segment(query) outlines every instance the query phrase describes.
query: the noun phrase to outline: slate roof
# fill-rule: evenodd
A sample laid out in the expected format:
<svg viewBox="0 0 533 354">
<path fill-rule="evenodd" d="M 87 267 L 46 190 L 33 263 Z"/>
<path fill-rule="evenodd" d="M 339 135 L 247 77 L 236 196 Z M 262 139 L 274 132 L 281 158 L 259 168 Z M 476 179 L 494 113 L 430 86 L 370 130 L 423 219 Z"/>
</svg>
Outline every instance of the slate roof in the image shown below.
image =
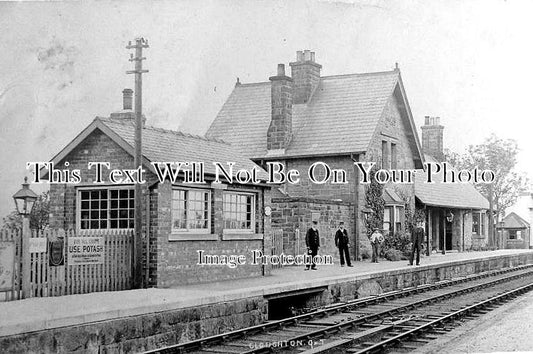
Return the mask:
<svg viewBox="0 0 533 354">
<path fill-rule="evenodd" d="M 529 223 L 522 218 L 520 216 L 513 212 L 512 212 L 506 216 L 503 220 L 504 224 L 504 228 L 527 228 L 529 227 Z"/>
<path fill-rule="evenodd" d="M 235 174 L 238 169 L 244 168 L 250 170 L 255 167 L 259 170 L 258 177 L 265 181 L 268 176 L 265 171 L 229 144 L 222 141 L 165 129 L 147 126 L 143 128 L 142 137 L 144 165 L 153 171 L 150 162 L 204 162 L 205 174 L 215 174 L 215 168 L 212 162 L 219 162 L 229 170 L 228 162 L 235 162 L 233 169 Z M 96 129 L 100 129 L 132 155 L 134 151 L 135 126 L 132 120 L 96 117 L 90 125 L 83 131 L 52 160 L 59 161 L 74 148 L 89 134 Z"/>
<path fill-rule="evenodd" d="M 292 113 L 293 125 L 293 138 L 285 152 L 285 157 L 294 156 L 323 155 L 364 152 L 368 147 L 384 109 L 400 80 L 398 70 L 383 72 L 320 77 L 320 82 L 308 104 L 294 104 Z M 258 83 L 237 85 L 206 133 L 208 137 L 221 138 L 238 148 L 252 158 L 260 158 L 266 156 L 267 132 L 271 119 L 271 82 Z"/>
<path fill-rule="evenodd" d="M 405 202 L 393 189 L 385 187 L 383 191 L 383 198 L 385 202 L 385 204 L 405 204 Z"/>
<path fill-rule="evenodd" d="M 489 201 L 479 193 L 471 183 L 442 183 L 441 175 L 433 175 L 435 183 L 427 183 L 427 173 L 423 170 L 417 170 L 415 176 L 415 196 L 423 203 L 430 206 L 469 209 L 489 209 Z M 438 162 L 430 156 L 426 155 L 425 158 L 426 162 Z"/>
</svg>

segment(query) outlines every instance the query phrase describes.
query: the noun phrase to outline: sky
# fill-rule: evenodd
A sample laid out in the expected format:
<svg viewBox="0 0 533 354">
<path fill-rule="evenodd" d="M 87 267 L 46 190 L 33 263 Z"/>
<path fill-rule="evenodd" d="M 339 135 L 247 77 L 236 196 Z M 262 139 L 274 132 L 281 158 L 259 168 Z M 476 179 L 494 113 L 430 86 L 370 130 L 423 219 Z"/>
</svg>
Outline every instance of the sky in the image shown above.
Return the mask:
<svg viewBox="0 0 533 354">
<path fill-rule="evenodd" d="M 426 115 L 439 116 L 444 127 L 444 147 L 461 154 L 469 144 L 481 144 L 492 132 L 502 138 L 515 138 L 520 148 L 518 168 L 533 178 L 533 169 L 529 164 L 533 155 L 531 100 L 533 76 L 533 50 L 531 45 L 533 2 L 528 0 L 396 1 L 143 1 L 128 2 L 104 0 L 81 2 L 0 2 L 0 103 L 0 218 L 13 210 L 12 197 L 27 174 L 26 161 L 48 161 L 97 116 L 105 116 L 122 108 L 122 89 L 133 88 L 133 77 L 124 73 L 133 68 L 128 59 L 131 51 L 125 48 L 128 42 L 140 36 L 148 39 L 150 48 L 146 49 L 144 67 L 150 71 L 143 77 L 143 108 L 149 125 L 203 135 L 233 89 L 237 76 L 242 83 L 267 81 L 276 71 L 277 64 L 294 62 L 297 50 L 309 49 L 316 52 L 316 61 L 322 65 L 322 75 L 331 75 L 391 70 L 398 63 L 416 125 L 420 128 Z M 45 190 L 45 185 L 31 187 L 38 192 Z"/>
</svg>

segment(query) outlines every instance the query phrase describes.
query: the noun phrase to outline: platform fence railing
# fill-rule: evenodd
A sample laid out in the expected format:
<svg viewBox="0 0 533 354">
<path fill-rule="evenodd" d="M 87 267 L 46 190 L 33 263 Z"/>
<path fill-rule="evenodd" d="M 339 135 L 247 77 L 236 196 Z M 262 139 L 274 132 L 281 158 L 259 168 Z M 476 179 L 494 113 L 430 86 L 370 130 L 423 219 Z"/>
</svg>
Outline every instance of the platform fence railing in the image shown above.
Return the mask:
<svg viewBox="0 0 533 354">
<path fill-rule="evenodd" d="M 46 230 L 32 230 L 29 240 L 30 274 L 29 294 L 24 297 L 45 297 L 108 291 L 114 291 L 131 289 L 132 273 L 132 230 L 90 230 L 77 232 L 73 230 L 53 229 Z M 20 230 L 1 229 L 0 234 L 0 301 L 10 301 L 22 298 L 23 260 L 22 235 Z"/>
</svg>

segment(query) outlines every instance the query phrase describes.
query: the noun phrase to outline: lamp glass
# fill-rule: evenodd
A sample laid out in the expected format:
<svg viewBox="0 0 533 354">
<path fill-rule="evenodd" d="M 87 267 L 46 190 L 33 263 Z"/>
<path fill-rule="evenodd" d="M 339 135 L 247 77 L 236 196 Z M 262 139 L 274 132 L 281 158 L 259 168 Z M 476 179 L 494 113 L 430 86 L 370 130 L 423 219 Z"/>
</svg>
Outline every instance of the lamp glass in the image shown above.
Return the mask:
<svg viewBox="0 0 533 354">
<path fill-rule="evenodd" d="M 38 198 L 37 194 L 29 188 L 29 183 L 27 183 L 27 178 L 25 178 L 25 183 L 22 184 L 22 188 L 13 195 L 13 199 L 14 199 L 17 211 L 21 215 L 29 215 L 33 208 L 35 202 Z"/>
</svg>

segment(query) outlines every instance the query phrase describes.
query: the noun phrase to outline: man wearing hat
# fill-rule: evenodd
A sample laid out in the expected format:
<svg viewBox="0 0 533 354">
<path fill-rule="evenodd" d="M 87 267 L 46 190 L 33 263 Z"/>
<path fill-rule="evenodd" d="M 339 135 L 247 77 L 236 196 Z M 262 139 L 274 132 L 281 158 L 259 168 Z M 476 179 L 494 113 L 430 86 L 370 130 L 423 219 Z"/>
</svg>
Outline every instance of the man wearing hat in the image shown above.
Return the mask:
<svg viewBox="0 0 533 354">
<path fill-rule="evenodd" d="M 370 235 L 370 240 L 372 247 L 372 262 L 377 263 L 378 263 L 379 247 L 379 246 L 384 240 L 384 238 L 382 234 L 378 228 L 375 228 L 371 236 Z"/>
<path fill-rule="evenodd" d="M 409 265 L 413 265 L 414 257 L 416 251 L 416 265 L 418 266 L 420 263 L 420 249 L 422 244 L 424 240 L 424 227 L 425 223 L 421 220 L 416 222 L 416 227 L 412 230 L 411 235 L 412 249 L 410 254 Z"/>
<path fill-rule="evenodd" d="M 318 254 L 318 250 L 320 246 L 320 241 L 319 232 L 317 228 L 318 221 L 312 221 L 312 227 L 307 231 L 305 240 L 307 248 L 307 253 L 311 258 L 311 262 L 307 263 L 305 270 L 310 270 L 308 269 L 317 270 L 316 265 L 314 259 L 314 257 Z M 312 267 L 311 265 L 312 262 Z"/>
<path fill-rule="evenodd" d="M 339 224 L 339 228 L 336 232 L 335 237 L 335 244 L 339 250 L 341 267 L 344 267 L 345 261 L 345 257 L 348 267 L 352 267 L 349 252 L 349 240 L 348 236 L 347 231 L 344 227 L 344 222 L 341 221 Z"/>
</svg>

